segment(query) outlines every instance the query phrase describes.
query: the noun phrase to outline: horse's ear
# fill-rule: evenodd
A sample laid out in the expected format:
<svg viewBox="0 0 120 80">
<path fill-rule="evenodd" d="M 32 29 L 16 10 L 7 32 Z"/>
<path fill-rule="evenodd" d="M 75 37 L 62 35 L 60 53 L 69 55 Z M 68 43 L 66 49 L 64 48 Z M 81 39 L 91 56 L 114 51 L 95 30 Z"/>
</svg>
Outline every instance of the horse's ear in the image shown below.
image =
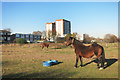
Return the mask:
<svg viewBox="0 0 120 80">
<path fill-rule="evenodd" d="M 72 44 L 74 42 L 75 38 L 72 37 Z"/>
<path fill-rule="evenodd" d="M 74 37 L 70 37 L 71 41 L 73 38 Z"/>
</svg>

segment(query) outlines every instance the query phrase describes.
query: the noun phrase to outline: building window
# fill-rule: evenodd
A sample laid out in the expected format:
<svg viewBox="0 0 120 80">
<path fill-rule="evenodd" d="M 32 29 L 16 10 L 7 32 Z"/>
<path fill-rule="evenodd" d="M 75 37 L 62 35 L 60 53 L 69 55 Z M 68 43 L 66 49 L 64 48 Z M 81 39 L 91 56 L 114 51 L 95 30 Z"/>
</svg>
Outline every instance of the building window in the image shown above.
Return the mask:
<svg viewBox="0 0 120 80">
<path fill-rule="evenodd" d="M 37 38 L 37 36 L 34 37 Z"/>
<path fill-rule="evenodd" d="M 30 35 L 30 38 L 33 38 L 33 35 Z"/>
<path fill-rule="evenodd" d="M 0 34 L 1 35 L 3 35 L 2 31 Z"/>
<path fill-rule="evenodd" d="M 17 39 L 19 36 L 19 34 L 16 34 Z"/>
<path fill-rule="evenodd" d="M 6 37 L 3 38 L 6 39 Z"/>
<path fill-rule="evenodd" d="M 0 37 L 0 40 L 4 40 L 4 38 L 2 37 Z"/>
<path fill-rule="evenodd" d="M 22 33 L 21 38 L 24 38 L 24 35 Z"/>
<path fill-rule="evenodd" d="M 27 34 L 26 37 L 27 38 L 30 36 Z"/>
<path fill-rule="evenodd" d="M 66 32 L 66 22 L 64 20 L 64 34 L 68 34 Z"/>
<path fill-rule="evenodd" d="M 30 39 L 30 43 L 31 42 L 34 40 Z"/>
<path fill-rule="evenodd" d="M 67 27 L 66 25 L 67 29 L 67 34 L 69 34 L 70 33 L 69 28 L 69 22 L 67 22 Z"/>
<path fill-rule="evenodd" d="M 7 33 L 7 35 L 10 35 L 10 33 Z"/>
<path fill-rule="evenodd" d="M 26 39 L 26 41 L 29 41 L 29 39 Z"/>
<path fill-rule="evenodd" d="M 5 33 L 2 33 L 2 35 L 5 35 Z"/>
<path fill-rule="evenodd" d="M 55 24 L 53 24 L 53 29 L 55 29 Z"/>
<path fill-rule="evenodd" d="M 4 37 L 2 37 L 2 40 L 4 40 Z"/>
<path fill-rule="evenodd" d="M 10 40 L 10 37 L 8 37 L 7 40 Z"/>
</svg>

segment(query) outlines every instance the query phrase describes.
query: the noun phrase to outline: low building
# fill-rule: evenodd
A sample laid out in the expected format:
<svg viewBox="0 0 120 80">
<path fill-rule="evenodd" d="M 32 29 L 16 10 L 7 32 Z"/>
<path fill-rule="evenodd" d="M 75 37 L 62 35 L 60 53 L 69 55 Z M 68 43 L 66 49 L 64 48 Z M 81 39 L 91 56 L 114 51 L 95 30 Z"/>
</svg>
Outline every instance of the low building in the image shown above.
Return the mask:
<svg viewBox="0 0 120 80">
<path fill-rule="evenodd" d="M 10 42 L 10 38 L 11 34 L 10 36 L 11 32 L 10 31 L 4 30 L 0 30 L 0 41 L 5 42 Z"/>
<path fill-rule="evenodd" d="M 15 33 L 17 34 L 12 34 L 11 37 L 11 41 L 15 41 L 14 40 L 19 38 L 23 38 L 27 41 L 33 42 L 34 41 L 41 40 L 41 35 L 33 34 L 25 34 Z"/>
</svg>

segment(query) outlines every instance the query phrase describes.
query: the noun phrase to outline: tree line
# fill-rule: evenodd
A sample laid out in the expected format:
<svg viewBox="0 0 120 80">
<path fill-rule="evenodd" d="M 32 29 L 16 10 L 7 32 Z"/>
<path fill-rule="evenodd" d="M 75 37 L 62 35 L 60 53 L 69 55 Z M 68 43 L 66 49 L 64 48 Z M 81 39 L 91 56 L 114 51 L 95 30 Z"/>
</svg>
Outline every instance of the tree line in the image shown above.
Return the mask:
<svg viewBox="0 0 120 80">
<path fill-rule="evenodd" d="M 104 42 L 111 43 L 120 42 L 120 35 L 118 38 L 116 35 L 112 34 L 106 34 L 103 39 L 98 37 L 99 38 L 91 37 L 87 34 L 83 34 L 83 41 L 81 42 L 85 43 L 98 42 Z M 66 40 L 71 36 L 79 40 L 81 40 L 81 35 L 80 35 L 75 32 L 76 33 L 71 34 L 67 34 L 65 37 L 65 41 Z"/>
<path fill-rule="evenodd" d="M 101 38 L 97 37 L 99 38 L 91 37 L 87 34 L 84 34 L 83 37 L 83 41 L 81 41 L 85 43 L 98 42 L 104 42 L 111 43 L 120 42 L 120 36 L 117 37 L 116 35 L 112 34 L 107 34 L 103 37 L 105 38 Z M 40 38 L 43 40 L 47 40 L 45 39 L 51 40 L 52 37 L 55 42 L 56 38 L 57 37 L 60 35 L 56 36 L 56 32 L 54 31 L 48 31 L 48 36 L 46 36 L 46 31 L 41 31 L 43 32 L 39 31 L 35 31 L 31 34 L 39 34 L 43 37 Z M 81 35 L 76 32 L 72 33 L 74 34 L 66 34 L 65 39 L 66 40 L 70 37 L 72 36 L 73 37 L 79 40 L 81 40 L 81 36 L 83 35 Z M 16 42 L 21 43 L 23 43 L 26 41 L 22 39 L 18 40 L 14 41 Z M 8 29 L 4 29 L 11 32 L 12 30 L 10 28 L 6 28 Z M 21 41 L 22 42 L 20 42 L 20 41 Z"/>
</svg>

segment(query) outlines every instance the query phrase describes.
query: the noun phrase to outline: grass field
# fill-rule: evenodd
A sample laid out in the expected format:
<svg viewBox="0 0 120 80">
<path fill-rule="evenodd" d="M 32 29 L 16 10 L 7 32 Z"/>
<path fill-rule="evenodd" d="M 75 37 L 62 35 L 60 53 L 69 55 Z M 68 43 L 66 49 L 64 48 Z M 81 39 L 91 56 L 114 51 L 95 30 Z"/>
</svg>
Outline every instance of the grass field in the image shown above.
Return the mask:
<svg viewBox="0 0 120 80">
<path fill-rule="evenodd" d="M 105 69 L 101 71 L 97 69 L 97 65 L 93 60 L 97 57 L 89 58 L 90 59 L 83 58 L 83 64 L 86 64 L 86 66 L 82 67 L 74 68 L 75 60 L 75 54 L 73 48 L 69 47 L 71 46 L 65 47 L 64 48 L 64 44 L 60 43 L 51 43 L 49 48 L 47 49 L 48 48 L 41 49 L 40 44 L 30 44 L 20 45 L 22 46 L 15 44 L 17 45 L 2 45 L 2 77 L 7 78 L 118 78 L 118 44 L 116 43 L 102 43 L 101 45 L 104 47 L 105 51 L 106 60 L 107 62 L 106 67 Z M 52 59 L 57 60 L 62 63 L 49 67 L 43 67 L 43 61 L 46 61 Z M 79 66 L 79 63 L 78 64 Z"/>
</svg>

